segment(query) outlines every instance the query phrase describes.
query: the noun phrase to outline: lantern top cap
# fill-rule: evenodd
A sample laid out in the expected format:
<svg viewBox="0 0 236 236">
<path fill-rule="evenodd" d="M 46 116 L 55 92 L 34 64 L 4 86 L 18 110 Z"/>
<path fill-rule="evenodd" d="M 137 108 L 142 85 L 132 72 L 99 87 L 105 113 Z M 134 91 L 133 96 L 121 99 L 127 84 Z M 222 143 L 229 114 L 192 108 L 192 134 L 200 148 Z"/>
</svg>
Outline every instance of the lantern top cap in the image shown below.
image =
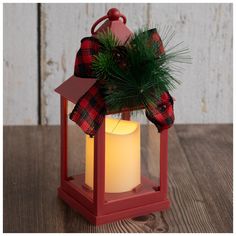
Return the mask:
<svg viewBox="0 0 236 236">
<path fill-rule="evenodd" d="M 119 19 L 121 15 L 119 10 L 116 8 L 111 8 L 107 13 L 108 19 L 111 21 L 118 20 Z"/>
<path fill-rule="evenodd" d="M 91 29 L 91 33 L 92 35 L 96 34 L 95 27 L 96 29 L 96 26 L 104 20 L 108 19 L 108 22 L 116 22 L 114 21 L 118 22 L 120 17 L 121 18 L 123 19 L 123 24 L 126 24 L 126 17 L 122 14 L 120 12 L 117 8 L 111 8 L 107 13 L 107 15 L 103 16 L 96 21 L 93 25 Z"/>
</svg>

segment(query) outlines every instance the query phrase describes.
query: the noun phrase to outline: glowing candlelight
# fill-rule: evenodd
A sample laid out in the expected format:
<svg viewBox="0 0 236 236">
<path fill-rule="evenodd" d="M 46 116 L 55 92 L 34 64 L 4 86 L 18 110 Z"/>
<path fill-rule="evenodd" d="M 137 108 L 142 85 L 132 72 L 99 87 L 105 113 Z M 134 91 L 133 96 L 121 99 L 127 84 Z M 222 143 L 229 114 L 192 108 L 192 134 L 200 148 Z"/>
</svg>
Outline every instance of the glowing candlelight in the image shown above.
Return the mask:
<svg viewBox="0 0 236 236">
<path fill-rule="evenodd" d="M 106 124 L 105 128 L 106 132 L 105 137 L 105 192 L 114 193 L 130 191 L 134 188 L 139 185 L 141 180 L 140 153 L 140 124 L 137 122 L 107 118 L 106 119 Z M 86 161 L 85 180 L 85 184 L 93 189 L 94 147 L 94 138 L 90 138 L 89 136 L 86 136 Z"/>
</svg>

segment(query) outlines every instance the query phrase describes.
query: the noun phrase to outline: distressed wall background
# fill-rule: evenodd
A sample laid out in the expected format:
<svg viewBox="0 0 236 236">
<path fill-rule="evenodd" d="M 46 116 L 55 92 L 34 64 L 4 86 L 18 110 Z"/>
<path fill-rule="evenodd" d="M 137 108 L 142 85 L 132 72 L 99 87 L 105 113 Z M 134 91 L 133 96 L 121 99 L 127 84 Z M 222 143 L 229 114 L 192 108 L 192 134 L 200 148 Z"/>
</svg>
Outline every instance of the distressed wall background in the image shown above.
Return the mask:
<svg viewBox="0 0 236 236">
<path fill-rule="evenodd" d="M 191 51 L 192 65 L 185 66 L 186 70 L 181 78 L 182 84 L 173 94 L 177 100 L 175 105 L 176 123 L 233 123 L 233 67 L 232 62 L 233 32 L 233 21 L 232 4 L 126 4 L 90 4 L 4 4 L 4 65 L 4 125 L 51 125 L 59 123 L 59 96 L 53 92 L 55 88 L 73 73 L 75 55 L 80 46 L 80 41 L 82 37 L 90 35 L 90 28 L 94 22 L 112 7 L 118 8 L 127 18 L 127 26 L 133 30 L 145 25 L 151 27 L 157 24 L 161 26 L 170 25 L 176 30 L 176 42 L 184 41 Z M 145 122 L 144 116 L 139 119 Z"/>
</svg>

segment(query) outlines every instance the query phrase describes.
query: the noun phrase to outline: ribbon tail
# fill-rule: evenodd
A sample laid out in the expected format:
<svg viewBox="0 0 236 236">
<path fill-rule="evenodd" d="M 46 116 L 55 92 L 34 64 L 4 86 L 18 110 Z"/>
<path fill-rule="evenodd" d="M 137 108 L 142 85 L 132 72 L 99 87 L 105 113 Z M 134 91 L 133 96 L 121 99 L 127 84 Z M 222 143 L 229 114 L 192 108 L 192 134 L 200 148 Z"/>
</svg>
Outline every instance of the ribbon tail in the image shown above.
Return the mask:
<svg viewBox="0 0 236 236">
<path fill-rule="evenodd" d="M 92 137 L 94 136 L 100 127 L 102 123 L 105 118 L 106 112 L 106 108 L 104 99 L 100 90 L 100 88 L 98 82 L 96 82 L 78 101 L 75 106 L 71 114 L 70 115 L 70 119 L 76 123 L 84 132 Z"/>
<path fill-rule="evenodd" d="M 166 129 L 170 128 L 173 124 L 175 119 L 173 105 L 173 99 L 169 93 L 170 92 L 165 92 L 161 95 L 161 99 L 159 100 L 157 100 L 157 102 L 156 106 L 149 108 L 151 109 L 146 109 L 145 113 L 148 120 L 152 122 L 156 127 L 157 128 L 159 133 L 165 129 Z"/>
<path fill-rule="evenodd" d="M 155 116 L 152 116 L 150 112 L 147 110 L 145 112 L 147 119 L 153 123 L 156 127 L 159 133 L 162 131 L 162 127 L 161 126 L 158 122 L 154 117 Z"/>
</svg>

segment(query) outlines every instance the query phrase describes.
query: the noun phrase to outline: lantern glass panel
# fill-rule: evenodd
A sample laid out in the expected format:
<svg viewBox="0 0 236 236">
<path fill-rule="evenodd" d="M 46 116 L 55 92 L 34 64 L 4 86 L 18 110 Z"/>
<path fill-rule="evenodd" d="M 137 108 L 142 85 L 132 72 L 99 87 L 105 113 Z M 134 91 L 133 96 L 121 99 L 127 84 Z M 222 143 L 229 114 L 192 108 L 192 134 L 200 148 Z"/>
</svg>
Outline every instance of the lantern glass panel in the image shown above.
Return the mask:
<svg viewBox="0 0 236 236">
<path fill-rule="evenodd" d="M 72 111 L 74 107 L 74 103 L 68 102 L 68 113 L 67 111 L 68 118 L 67 122 L 68 122 L 67 132 L 68 142 L 67 147 L 68 163 L 68 178 L 69 176 L 71 182 L 79 188 L 82 193 L 91 199 L 93 198 L 93 193 L 89 187 L 85 183 L 85 176 L 86 170 L 85 166 L 86 146 L 86 136 L 84 133 L 77 124 L 69 119 L 69 116 Z M 93 165 L 91 168 L 93 169 Z"/>
<path fill-rule="evenodd" d="M 84 158 L 85 154 L 85 136 L 83 133 L 76 124 L 72 121 L 68 119 L 68 168 L 68 176 L 72 176 L 84 173 L 85 169 L 85 162 Z"/>
<path fill-rule="evenodd" d="M 132 120 L 136 120 L 140 121 L 141 131 L 141 170 L 142 182 L 148 181 L 147 182 L 151 185 L 153 185 L 155 191 L 159 191 L 160 181 L 160 133 L 158 133 L 157 129 L 152 123 L 147 120 L 145 114 L 141 112 L 140 112 L 136 115 L 132 115 Z"/>
<path fill-rule="evenodd" d="M 160 185 L 160 133 L 158 133 L 157 128 L 149 122 L 149 123 L 141 125 L 141 158 L 142 174 L 143 178 L 147 178 L 153 183 L 153 187 L 155 187 L 155 190 L 158 190 Z"/>
</svg>

